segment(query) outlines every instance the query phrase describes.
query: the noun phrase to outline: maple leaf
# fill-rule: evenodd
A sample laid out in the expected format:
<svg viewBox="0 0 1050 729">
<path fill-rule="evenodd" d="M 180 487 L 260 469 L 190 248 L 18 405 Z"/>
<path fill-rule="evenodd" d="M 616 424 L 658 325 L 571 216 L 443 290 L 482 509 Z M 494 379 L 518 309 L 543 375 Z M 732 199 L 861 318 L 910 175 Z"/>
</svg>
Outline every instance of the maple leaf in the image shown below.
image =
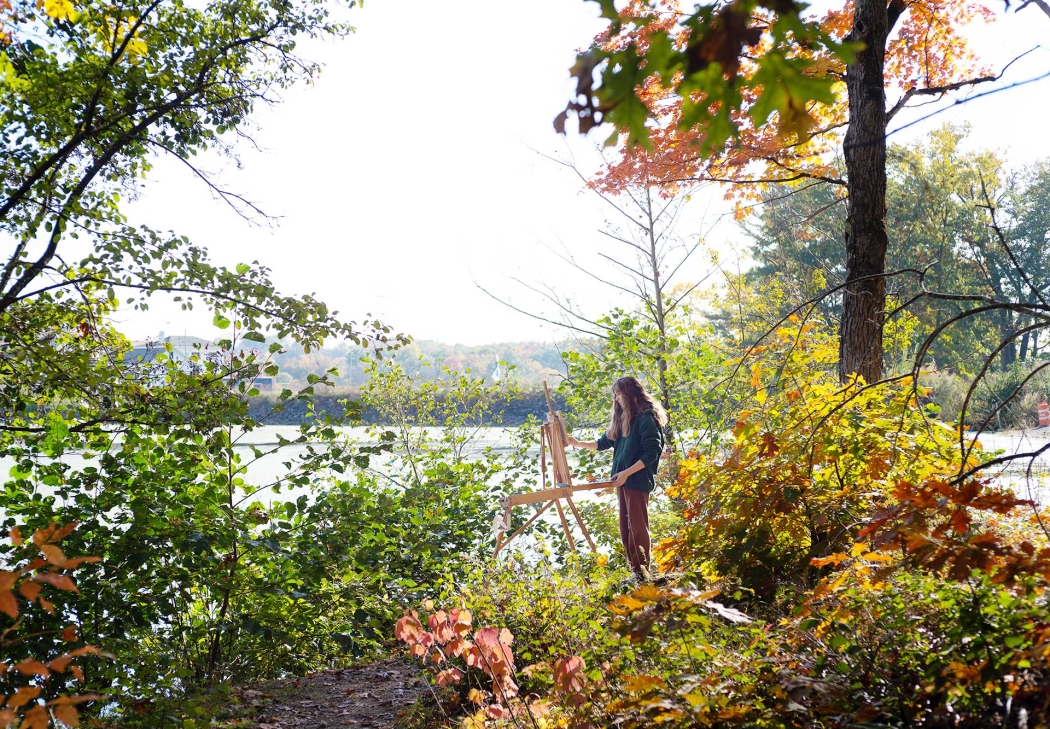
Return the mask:
<svg viewBox="0 0 1050 729">
<path fill-rule="evenodd" d="M 586 664 L 583 658 L 579 656 L 573 656 L 569 658 L 556 660 L 553 666 L 553 675 L 556 688 L 560 691 L 567 694 L 573 694 L 581 692 L 586 685 Z"/>
<path fill-rule="evenodd" d="M 464 676 L 463 672 L 458 669 L 453 667 L 453 668 L 444 669 L 437 674 L 435 681 L 437 685 L 442 687 L 458 683 Z"/>
</svg>

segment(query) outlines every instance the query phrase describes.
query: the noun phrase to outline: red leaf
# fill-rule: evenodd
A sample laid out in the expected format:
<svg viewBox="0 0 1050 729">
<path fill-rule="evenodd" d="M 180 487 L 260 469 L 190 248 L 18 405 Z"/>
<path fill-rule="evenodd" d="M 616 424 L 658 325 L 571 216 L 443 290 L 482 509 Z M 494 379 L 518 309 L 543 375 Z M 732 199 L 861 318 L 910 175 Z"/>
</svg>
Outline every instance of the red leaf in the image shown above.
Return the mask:
<svg viewBox="0 0 1050 729">
<path fill-rule="evenodd" d="M 564 693 L 571 694 L 579 693 L 586 686 L 586 677 L 583 671 L 587 668 L 584 659 L 579 656 L 573 656 L 567 659 L 559 659 L 554 663 L 553 670 L 554 681 L 558 690 Z"/>
</svg>

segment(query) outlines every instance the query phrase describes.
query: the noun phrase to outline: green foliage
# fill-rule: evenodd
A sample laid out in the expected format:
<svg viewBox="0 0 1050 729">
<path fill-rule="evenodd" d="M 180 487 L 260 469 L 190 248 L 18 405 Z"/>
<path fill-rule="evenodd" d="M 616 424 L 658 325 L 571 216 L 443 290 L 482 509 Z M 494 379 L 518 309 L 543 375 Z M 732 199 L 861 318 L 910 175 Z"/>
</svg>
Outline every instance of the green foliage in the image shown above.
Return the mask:
<svg viewBox="0 0 1050 729">
<path fill-rule="evenodd" d="M 499 421 L 492 404 L 505 401 L 507 392 L 446 370 L 441 386 L 418 387 L 397 367 L 388 367 L 371 380 L 368 397 L 390 409 L 393 431 L 373 426 L 365 443 L 347 442 L 342 430 L 358 410 L 349 406 L 341 418 L 317 410 L 298 428 L 277 431 L 271 444 L 254 437 L 265 422 L 248 416 L 247 399 L 254 393 L 253 378 L 274 368 L 270 355 L 242 348 L 232 339 L 213 349 L 198 348 L 187 362 L 162 355 L 143 362 L 121 363 L 148 420 L 125 423 L 119 432 L 84 426 L 80 411 L 51 401 L 17 416 L 18 438 L 5 436 L 2 453 L 15 461 L 1 497 L 8 525 L 18 520 L 33 528 L 56 521 L 79 521 L 83 525 L 70 544 L 102 559 L 80 579 L 80 592 L 65 602 L 85 640 L 109 649 L 118 659 L 89 672 L 90 688 L 115 694 L 125 721 L 132 721 L 143 706 L 153 718 L 178 715 L 188 692 L 311 670 L 377 655 L 386 643 L 386 626 L 396 618 L 400 605 L 415 603 L 443 576 L 491 549 L 489 526 L 496 502 L 530 467 L 523 445 L 509 454 L 476 443 L 481 425 Z M 283 391 L 273 408 L 298 400 L 310 405 L 318 389 L 331 385 L 329 372 L 299 392 Z M 447 428 L 419 427 L 441 419 Z M 43 638 L 26 638 L 29 650 Z"/>
<path fill-rule="evenodd" d="M 805 4 L 742 0 L 726 4 L 697 5 L 691 14 L 681 16 L 670 28 L 662 21 L 659 2 L 634 3 L 621 12 L 610 2 L 599 1 L 603 17 L 610 22 L 607 43 L 597 43 L 579 56 L 571 74 L 577 79 L 576 97 L 554 123 L 561 133 L 570 111 L 578 116 L 582 133 L 603 122 L 611 122 L 617 130 L 611 139 L 614 143 L 621 129 L 627 133 L 627 145 L 651 147 L 647 122 L 652 114 L 640 92 L 654 76 L 666 88 L 673 88 L 683 102 L 678 127 L 702 129 L 700 154 L 723 148 L 726 140 L 738 133 L 739 118 L 746 114 L 759 127 L 775 115 L 782 134 L 802 136 L 816 122 L 807 107 L 811 102 L 832 103 L 836 78 L 814 60 L 820 52 L 848 64 L 859 45 L 837 41 L 817 23 L 801 18 Z M 753 52 L 762 40 L 766 42 L 761 54 Z M 592 76 L 597 68 L 601 81 L 596 85 Z M 767 22 L 761 27 L 751 21 L 758 17 Z M 754 67 L 746 71 L 741 68 L 745 59 Z"/>
<path fill-rule="evenodd" d="M 917 402 L 925 393 L 906 381 L 871 387 L 836 382 L 833 341 L 818 328 L 795 321 L 782 328 L 739 364 L 750 385 L 734 392 L 741 411 L 728 448 L 714 443 L 685 461 L 672 495 L 684 501 L 685 524 L 659 551 L 663 561 L 677 560 L 677 587 L 632 586 L 625 571 L 611 571 L 604 557 L 530 562 L 519 559 L 465 573 L 438 594 L 438 604 L 471 611 L 476 624 L 492 625 L 514 654 L 513 695 L 502 697 L 466 663 L 451 680 L 444 662 L 434 668 L 442 709 L 474 726 L 534 722 L 548 726 L 829 726 L 987 726 L 1003 717 L 1041 727 L 1049 720 L 1044 703 L 1050 622 L 1046 599 L 1050 547 L 1039 518 L 1021 519 L 1015 513 L 1025 503 L 976 476 L 954 477 L 980 463 L 980 453 L 959 454 L 958 433 L 928 418 Z M 715 599 L 721 590 L 749 608 L 750 616 Z M 608 518 L 594 529 L 612 541 Z"/>
<path fill-rule="evenodd" d="M 15 246 L 0 272 L 0 311 L 4 331 L 36 328 L 21 302 L 40 301 L 37 314 L 50 307 L 63 318 L 94 328 L 100 303 L 119 301 L 145 309 L 152 294 L 169 291 L 187 309 L 195 296 L 216 312 L 217 320 L 239 320 L 243 331 L 266 329 L 316 347 L 326 336 L 344 336 L 357 342 L 374 336 L 385 341 L 390 331 L 375 321 L 358 326 L 337 320 L 324 304 L 310 296 L 290 297 L 278 294 L 269 279 L 269 270 L 255 263 L 230 270 L 212 265 L 205 250 L 176 235 L 129 225 L 120 210 L 120 201 L 150 168 L 152 154 L 168 152 L 193 167 L 193 157 L 241 131 L 257 105 L 269 103 L 273 90 L 313 79 L 318 67 L 294 55 L 298 37 L 343 37 L 350 28 L 332 19 L 330 5 L 312 0 L 288 3 L 230 0 L 196 8 L 176 0 L 115 6 L 89 0 L 85 2 L 20 3 L 8 26 L 14 41 L 3 50 L 11 71 L 0 85 L 0 133 L 6 141 L 0 176 L 12 182 L 0 196 L 0 228 Z M 220 191 L 243 214 L 257 214 L 256 208 Z M 94 302 L 81 307 L 83 296 Z"/>
<path fill-rule="evenodd" d="M 665 316 L 665 333 L 640 313 L 617 309 L 597 321 L 608 337 L 592 350 L 567 351 L 562 354 L 567 367 L 566 377 L 560 387 L 570 412 L 569 427 L 603 428 L 607 427 L 611 402 L 611 385 L 618 378 L 627 375 L 636 376 L 653 396 L 662 401 L 669 413 L 671 430 L 679 434 L 672 441 L 679 455 L 684 454 L 688 442 L 710 427 L 712 413 L 717 403 L 717 394 L 711 386 L 724 374 L 719 357 L 711 347 L 711 332 L 688 302 L 682 302 Z M 584 454 L 581 461 L 585 469 L 589 467 L 588 455 Z"/>
<path fill-rule="evenodd" d="M 1047 179 L 1047 165 L 1044 161 L 1012 172 L 1001 158 L 989 150 L 968 151 L 965 146 L 968 129 L 947 124 L 913 145 L 893 145 L 888 149 L 887 228 L 891 233 L 886 265 L 887 271 L 913 270 L 892 279 L 896 293 L 890 310 L 909 302 L 887 322 L 899 335 L 887 357 L 891 372 L 909 371 L 921 341 L 935 332 L 922 367 L 935 366 L 973 377 L 996 346 L 1004 341 L 1002 362 L 1005 369 L 1014 359 L 1034 356 L 1038 333 L 1020 331 L 1033 323 L 1029 316 L 1006 309 L 979 312 L 984 300 L 916 298 L 924 291 L 981 296 L 1009 302 L 1036 302 L 1047 287 Z M 747 277 L 782 288 L 786 293 L 777 309 L 782 315 L 802 301 L 817 298 L 826 289 L 844 283 L 845 199 L 829 184 L 782 185 L 768 191 L 756 224 L 747 227 L 759 265 Z M 817 303 L 823 319 L 836 322 L 841 314 L 841 296 L 833 293 Z M 901 329 L 915 329 L 907 338 Z M 959 322 L 937 329 L 965 315 Z"/>
<path fill-rule="evenodd" d="M 834 688 L 822 699 L 825 711 L 840 716 L 842 721 L 878 721 L 907 727 L 947 720 L 962 726 L 981 726 L 1002 712 L 1016 716 L 1026 714 L 1032 726 L 1048 721 L 1040 698 L 1046 690 L 1045 675 L 1048 619 L 1044 588 L 1034 581 L 1009 589 L 978 573 L 959 583 L 938 577 L 901 571 L 885 581 L 879 580 L 880 567 L 885 574 L 885 555 L 860 551 L 849 579 L 835 579 L 836 587 L 805 607 L 790 624 L 795 632 L 790 649 L 799 651 L 812 677 Z"/>
</svg>

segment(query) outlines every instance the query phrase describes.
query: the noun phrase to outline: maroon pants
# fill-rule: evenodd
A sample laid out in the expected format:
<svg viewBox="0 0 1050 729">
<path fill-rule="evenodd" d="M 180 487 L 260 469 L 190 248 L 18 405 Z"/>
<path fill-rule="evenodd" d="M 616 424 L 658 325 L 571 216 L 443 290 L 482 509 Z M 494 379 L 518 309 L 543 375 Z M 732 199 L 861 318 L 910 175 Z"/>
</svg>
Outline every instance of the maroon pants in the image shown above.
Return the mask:
<svg viewBox="0 0 1050 729">
<path fill-rule="evenodd" d="M 624 487 L 617 488 L 619 503 L 619 523 L 621 539 L 633 572 L 639 576 L 644 576 L 643 570 L 649 570 L 651 542 L 649 527 L 648 507 L 649 493 Z"/>
</svg>

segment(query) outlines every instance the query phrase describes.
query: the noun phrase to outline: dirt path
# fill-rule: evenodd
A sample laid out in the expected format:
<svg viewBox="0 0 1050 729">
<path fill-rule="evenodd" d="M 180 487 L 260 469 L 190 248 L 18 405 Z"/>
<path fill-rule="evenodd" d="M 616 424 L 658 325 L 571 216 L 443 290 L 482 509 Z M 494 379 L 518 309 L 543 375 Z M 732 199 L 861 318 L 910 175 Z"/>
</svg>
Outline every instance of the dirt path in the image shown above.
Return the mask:
<svg viewBox="0 0 1050 729">
<path fill-rule="evenodd" d="M 375 729 L 392 729 L 399 714 L 410 708 L 415 701 L 428 690 L 417 668 L 396 658 L 365 666 L 327 671 L 301 678 L 270 682 L 236 692 L 238 700 L 260 729 L 289 729 L 302 726 L 314 729 L 344 727 L 371 727 Z"/>
</svg>

